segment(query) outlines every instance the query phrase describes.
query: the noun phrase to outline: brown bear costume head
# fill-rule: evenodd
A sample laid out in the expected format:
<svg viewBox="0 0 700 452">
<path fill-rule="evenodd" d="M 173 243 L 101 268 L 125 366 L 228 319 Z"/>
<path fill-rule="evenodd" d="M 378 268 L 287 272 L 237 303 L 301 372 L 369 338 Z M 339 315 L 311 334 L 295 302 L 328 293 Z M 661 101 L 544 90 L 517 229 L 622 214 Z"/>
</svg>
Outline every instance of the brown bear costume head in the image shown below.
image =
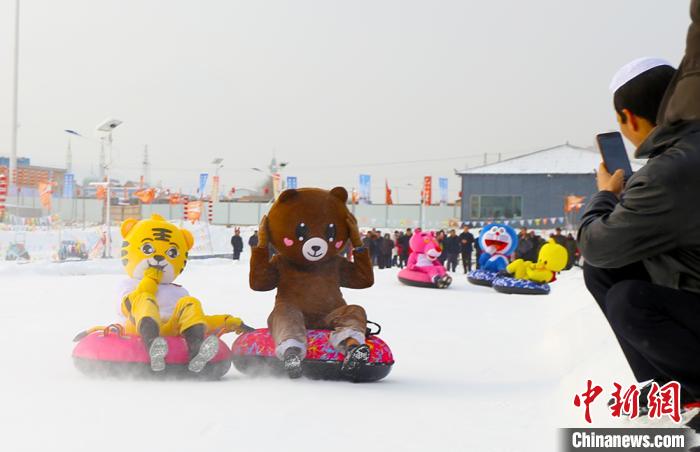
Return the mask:
<svg viewBox="0 0 700 452">
<path fill-rule="evenodd" d="M 315 188 L 288 189 L 282 192 L 271 208 L 268 214 L 268 240 L 283 257 L 298 265 L 306 266 L 326 261 L 337 255 L 345 246 L 349 239 L 349 230 L 346 219 L 351 215 L 346 206 L 348 194 L 344 188 L 336 187 L 329 191 Z"/>
</svg>

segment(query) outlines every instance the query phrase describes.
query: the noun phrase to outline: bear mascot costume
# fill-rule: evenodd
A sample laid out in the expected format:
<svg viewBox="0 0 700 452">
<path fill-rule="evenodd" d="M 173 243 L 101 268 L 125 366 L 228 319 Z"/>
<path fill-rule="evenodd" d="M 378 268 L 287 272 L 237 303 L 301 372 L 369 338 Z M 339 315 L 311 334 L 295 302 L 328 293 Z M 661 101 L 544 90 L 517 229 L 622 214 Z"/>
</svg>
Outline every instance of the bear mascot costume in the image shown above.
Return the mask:
<svg viewBox="0 0 700 452">
<path fill-rule="evenodd" d="M 373 270 L 368 250 L 363 247 L 356 220 L 346 207 L 348 195 L 344 188 L 336 187 L 329 191 L 315 188 L 289 189 L 282 192 L 260 224 L 258 246 L 253 250 L 250 265 L 250 287 L 257 291 L 277 290 L 275 305 L 268 319 L 269 330 L 275 343 L 275 355 L 282 361 L 289 378 L 299 378 L 302 374 L 301 364 L 307 352 L 307 328 L 332 330 L 329 341 L 334 348 L 345 355 L 340 371 L 351 377 L 369 359 L 370 349 L 365 343 L 367 320 L 365 311 L 361 306 L 347 304 L 340 291 L 341 287 L 359 289 L 371 287 L 374 281 Z M 339 255 L 350 244 L 353 248 L 351 261 Z M 268 244 L 277 252 L 271 258 Z"/>
</svg>

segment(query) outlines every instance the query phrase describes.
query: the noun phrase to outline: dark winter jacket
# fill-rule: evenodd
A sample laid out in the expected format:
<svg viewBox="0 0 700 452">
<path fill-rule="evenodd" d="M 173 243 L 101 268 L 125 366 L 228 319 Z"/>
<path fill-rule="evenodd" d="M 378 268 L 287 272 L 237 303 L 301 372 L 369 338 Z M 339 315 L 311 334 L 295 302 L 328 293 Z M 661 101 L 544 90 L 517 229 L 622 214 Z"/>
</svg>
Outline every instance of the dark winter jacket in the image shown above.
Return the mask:
<svg viewBox="0 0 700 452">
<path fill-rule="evenodd" d="M 463 232 L 458 235 L 459 240 L 460 250 L 463 252 L 472 252 L 475 239 L 472 233 L 468 232 Z M 467 243 L 463 243 L 464 240 Z"/>
<path fill-rule="evenodd" d="M 257 247 L 258 243 L 258 236 L 257 234 L 253 234 L 249 239 L 248 243 L 251 248 L 253 248 Z"/>
<path fill-rule="evenodd" d="M 566 236 L 565 236 L 561 234 L 555 234 L 550 237 L 556 242 L 554 243 L 556 243 L 562 246 L 566 246 Z"/>
<path fill-rule="evenodd" d="M 233 235 L 231 239 L 231 244 L 233 248 L 234 252 L 239 252 L 239 253 L 243 251 L 243 241 L 241 237 L 236 235 Z"/>
<path fill-rule="evenodd" d="M 406 234 L 404 234 L 399 238 L 399 242 L 401 249 L 401 255 L 404 256 L 408 256 L 410 252 L 410 244 L 409 246 L 411 236 Z"/>
<path fill-rule="evenodd" d="M 389 238 L 382 237 L 379 246 L 379 250 L 382 256 L 391 256 L 394 246 L 394 242 Z"/>
<path fill-rule="evenodd" d="M 668 124 L 683 120 L 691 121 L 700 120 L 700 0 L 691 0 L 691 13 L 692 23 L 688 32 L 685 55 L 665 96 L 658 114 L 658 124 Z"/>
<path fill-rule="evenodd" d="M 461 249 L 459 240 L 458 236 L 447 236 L 443 241 L 443 246 L 445 254 L 451 255 L 455 255 L 459 254 Z"/>
<path fill-rule="evenodd" d="M 531 255 L 531 251 L 533 247 L 532 243 L 529 239 L 529 237 L 520 235 L 518 245 L 516 249 L 516 257 L 521 258 L 526 260 L 530 260 Z"/>
<path fill-rule="evenodd" d="M 565 242 L 565 247 L 568 253 L 568 260 L 567 269 L 571 268 L 576 261 L 576 257 L 578 249 L 576 240 L 573 238 L 567 238 Z"/>
<path fill-rule="evenodd" d="M 690 122 L 686 121 L 657 127 L 639 148 L 636 154 L 642 158 L 649 158 L 648 163 L 628 180 L 621 201 L 609 191 L 602 191 L 593 196 L 583 215 L 579 233 L 579 248 L 586 261 L 594 266 L 604 268 L 616 268 L 642 261 L 651 276 L 653 284 L 700 293 L 700 210 L 698 204 L 700 193 L 700 121 Z"/>
</svg>

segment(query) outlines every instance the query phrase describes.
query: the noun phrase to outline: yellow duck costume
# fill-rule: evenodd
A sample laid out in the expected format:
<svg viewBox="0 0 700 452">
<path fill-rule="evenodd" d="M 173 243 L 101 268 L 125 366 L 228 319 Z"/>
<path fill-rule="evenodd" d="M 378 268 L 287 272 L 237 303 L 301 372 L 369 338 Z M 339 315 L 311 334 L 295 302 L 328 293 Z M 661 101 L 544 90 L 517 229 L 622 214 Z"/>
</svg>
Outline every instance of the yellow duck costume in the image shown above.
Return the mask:
<svg viewBox="0 0 700 452">
<path fill-rule="evenodd" d="M 517 279 L 528 280 L 537 283 L 548 283 L 554 281 L 556 273 L 561 271 L 566 267 L 568 260 L 568 251 L 562 246 L 558 244 L 551 238 L 547 243 L 543 245 L 538 254 L 538 261 L 535 263 L 521 259 L 517 259 L 507 266 L 507 272 L 513 275 Z"/>
<path fill-rule="evenodd" d="M 194 244 L 194 238 L 189 231 L 177 227 L 155 213 L 149 220 L 126 219 L 121 225 L 122 245 L 121 256 L 124 267 L 130 279 L 124 281 L 121 287 L 121 312 L 126 320 L 125 330 L 127 334 L 140 335 L 149 353 L 152 370 L 157 371 L 164 370 L 167 351 L 167 343 L 162 336 L 183 336 L 187 342 L 190 357 L 189 370 L 198 374 L 218 352 L 219 340 L 216 334 L 205 337 L 208 333 L 233 331 L 239 333 L 246 328 L 241 319 L 228 315 L 205 316 L 199 300 L 190 296 L 187 290 L 173 282 L 185 269 L 189 252 Z"/>
</svg>

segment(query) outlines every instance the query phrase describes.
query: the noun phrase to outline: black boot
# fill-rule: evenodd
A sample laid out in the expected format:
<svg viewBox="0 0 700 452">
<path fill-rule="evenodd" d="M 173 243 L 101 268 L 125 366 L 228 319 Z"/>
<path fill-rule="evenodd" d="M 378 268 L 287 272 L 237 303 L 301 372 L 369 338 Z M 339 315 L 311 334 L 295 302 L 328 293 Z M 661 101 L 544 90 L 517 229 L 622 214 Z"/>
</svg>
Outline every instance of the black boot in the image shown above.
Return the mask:
<svg viewBox="0 0 700 452">
<path fill-rule="evenodd" d="M 301 349 L 297 347 L 291 347 L 284 351 L 283 360 L 284 368 L 288 375 L 292 379 L 296 379 L 302 377 L 302 362 L 303 358 Z"/>
<path fill-rule="evenodd" d="M 218 354 L 219 348 L 219 340 L 216 335 L 212 335 L 205 338 L 206 326 L 200 323 L 189 328 L 182 333 L 188 345 L 188 352 L 190 360 L 188 366 L 188 370 L 194 373 L 200 373 L 206 367 L 207 363 L 213 359 Z"/>
<path fill-rule="evenodd" d="M 154 319 L 148 317 L 141 319 L 138 330 L 148 354 L 149 354 L 151 369 L 155 372 L 163 371 L 166 367 L 165 358 L 168 352 L 168 345 L 164 338 L 160 337 L 159 325 Z"/>
<path fill-rule="evenodd" d="M 345 375 L 354 379 L 357 375 L 362 366 L 368 362 L 370 355 L 370 350 L 369 346 L 365 344 L 361 344 L 348 349 L 341 367 L 341 372 Z"/>
<path fill-rule="evenodd" d="M 194 358 L 198 352 L 204 340 L 205 332 L 205 325 L 199 324 L 200 325 L 195 325 L 183 331 L 182 335 L 187 343 L 188 349 L 188 356 L 191 361 Z"/>
</svg>

